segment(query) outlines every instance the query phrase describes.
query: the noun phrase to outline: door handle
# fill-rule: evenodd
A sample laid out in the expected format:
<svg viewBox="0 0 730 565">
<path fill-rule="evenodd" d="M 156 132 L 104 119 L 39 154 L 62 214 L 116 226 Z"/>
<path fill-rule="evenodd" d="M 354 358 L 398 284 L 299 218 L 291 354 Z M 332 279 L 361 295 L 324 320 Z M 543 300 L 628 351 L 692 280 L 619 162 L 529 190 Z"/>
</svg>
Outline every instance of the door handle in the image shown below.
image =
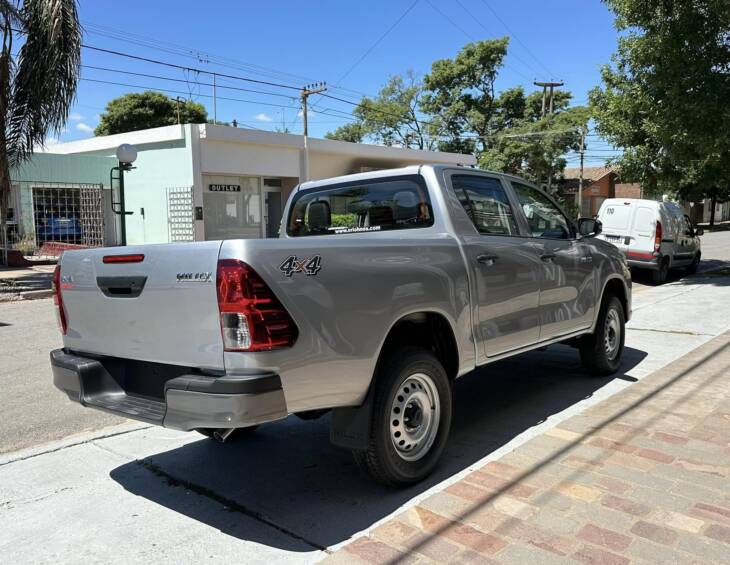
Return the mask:
<svg viewBox="0 0 730 565">
<path fill-rule="evenodd" d="M 556 254 L 552 253 L 545 253 L 540 256 L 541 260 L 545 262 L 551 261 L 555 259 L 556 258 Z"/>
<path fill-rule="evenodd" d="M 476 257 L 476 261 L 482 264 L 489 266 L 493 265 L 496 260 L 499 259 L 497 255 L 481 254 Z"/>
</svg>

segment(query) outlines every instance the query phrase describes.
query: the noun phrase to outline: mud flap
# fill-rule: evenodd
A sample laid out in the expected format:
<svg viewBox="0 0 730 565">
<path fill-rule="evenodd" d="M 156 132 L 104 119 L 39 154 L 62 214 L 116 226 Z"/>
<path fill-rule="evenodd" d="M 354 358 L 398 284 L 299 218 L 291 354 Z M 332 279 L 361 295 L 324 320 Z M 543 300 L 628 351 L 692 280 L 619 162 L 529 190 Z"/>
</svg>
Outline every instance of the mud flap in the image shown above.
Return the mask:
<svg viewBox="0 0 730 565">
<path fill-rule="evenodd" d="M 369 438 L 371 426 L 371 417 L 373 406 L 374 386 L 371 386 L 362 405 L 353 407 L 334 408 L 332 412 L 330 432 L 330 441 L 334 446 L 355 450 L 366 450 L 369 445 Z"/>
</svg>

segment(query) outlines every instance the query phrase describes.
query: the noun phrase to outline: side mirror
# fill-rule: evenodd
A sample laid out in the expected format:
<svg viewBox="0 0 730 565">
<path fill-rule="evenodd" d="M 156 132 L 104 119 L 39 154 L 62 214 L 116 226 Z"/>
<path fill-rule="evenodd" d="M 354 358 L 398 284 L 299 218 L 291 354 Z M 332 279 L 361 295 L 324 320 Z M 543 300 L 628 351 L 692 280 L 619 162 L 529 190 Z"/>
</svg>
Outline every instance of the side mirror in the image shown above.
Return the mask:
<svg viewBox="0 0 730 565">
<path fill-rule="evenodd" d="M 700 236 L 704 235 L 704 231 L 703 228 L 696 228 L 695 233 L 696 236 Z"/>
<path fill-rule="evenodd" d="M 586 237 L 595 236 L 599 235 L 602 231 L 602 222 L 599 220 L 591 218 L 580 218 L 578 221 L 578 232 L 581 236 Z"/>
</svg>

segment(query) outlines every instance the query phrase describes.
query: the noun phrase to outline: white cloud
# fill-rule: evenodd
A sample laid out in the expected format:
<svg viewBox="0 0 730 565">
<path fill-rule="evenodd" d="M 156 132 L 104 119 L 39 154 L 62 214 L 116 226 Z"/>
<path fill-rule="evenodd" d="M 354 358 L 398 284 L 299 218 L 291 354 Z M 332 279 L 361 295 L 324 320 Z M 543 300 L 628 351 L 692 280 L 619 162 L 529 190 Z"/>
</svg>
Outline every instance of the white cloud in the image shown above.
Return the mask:
<svg viewBox="0 0 730 565">
<path fill-rule="evenodd" d="M 255 116 L 256 121 L 269 122 L 273 121 L 272 117 L 265 113 L 260 113 Z"/>
<path fill-rule="evenodd" d="M 79 131 L 86 133 L 93 133 L 94 128 L 93 128 L 85 123 L 81 122 L 76 125 L 76 129 Z"/>
<path fill-rule="evenodd" d="M 73 121 L 77 121 L 80 122 L 84 120 L 85 118 L 83 115 L 77 112 L 74 112 L 69 115 L 69 119 Z"/>
</svg>

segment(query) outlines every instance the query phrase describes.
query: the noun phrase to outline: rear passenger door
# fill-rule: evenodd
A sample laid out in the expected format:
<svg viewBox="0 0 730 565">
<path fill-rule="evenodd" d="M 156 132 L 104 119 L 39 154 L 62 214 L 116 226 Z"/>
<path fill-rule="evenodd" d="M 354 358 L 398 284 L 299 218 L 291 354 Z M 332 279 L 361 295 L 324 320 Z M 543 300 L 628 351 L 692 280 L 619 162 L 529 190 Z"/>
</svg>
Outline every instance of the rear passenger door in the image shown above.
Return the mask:
<svg viewBox="0 0 730 565">
<path fill-rule="evenodd" d="M 473 224 L 475 231 L 462 237 L 472 288 L 472 295 L 476 300 L 476 335 L 484 354 L 490 357 L 534 343 L 539 337 L 539 280 L 542 266 L 529 239 L 520 228 L 516 213 L 516 203 L 509 198 L 508 192 L 499 177 L 467 172 L 449 172 L 447 178 L 451 187 Z"/>
<path fill-rule="evenodd" d="M 572 225 L 554 201 L 537 188 L 515 181 L 511 181 L 524 218 L 527 222 L 533 246 L 538 256 L 541 266 L 539 310 L 540 308 L 540 340 L 552 339 L 590 326 L 593 318 L 596 296 L 596 281 L 593 265 L 593 258 L 590 246 L 577 239 Z"/>
</svg>

